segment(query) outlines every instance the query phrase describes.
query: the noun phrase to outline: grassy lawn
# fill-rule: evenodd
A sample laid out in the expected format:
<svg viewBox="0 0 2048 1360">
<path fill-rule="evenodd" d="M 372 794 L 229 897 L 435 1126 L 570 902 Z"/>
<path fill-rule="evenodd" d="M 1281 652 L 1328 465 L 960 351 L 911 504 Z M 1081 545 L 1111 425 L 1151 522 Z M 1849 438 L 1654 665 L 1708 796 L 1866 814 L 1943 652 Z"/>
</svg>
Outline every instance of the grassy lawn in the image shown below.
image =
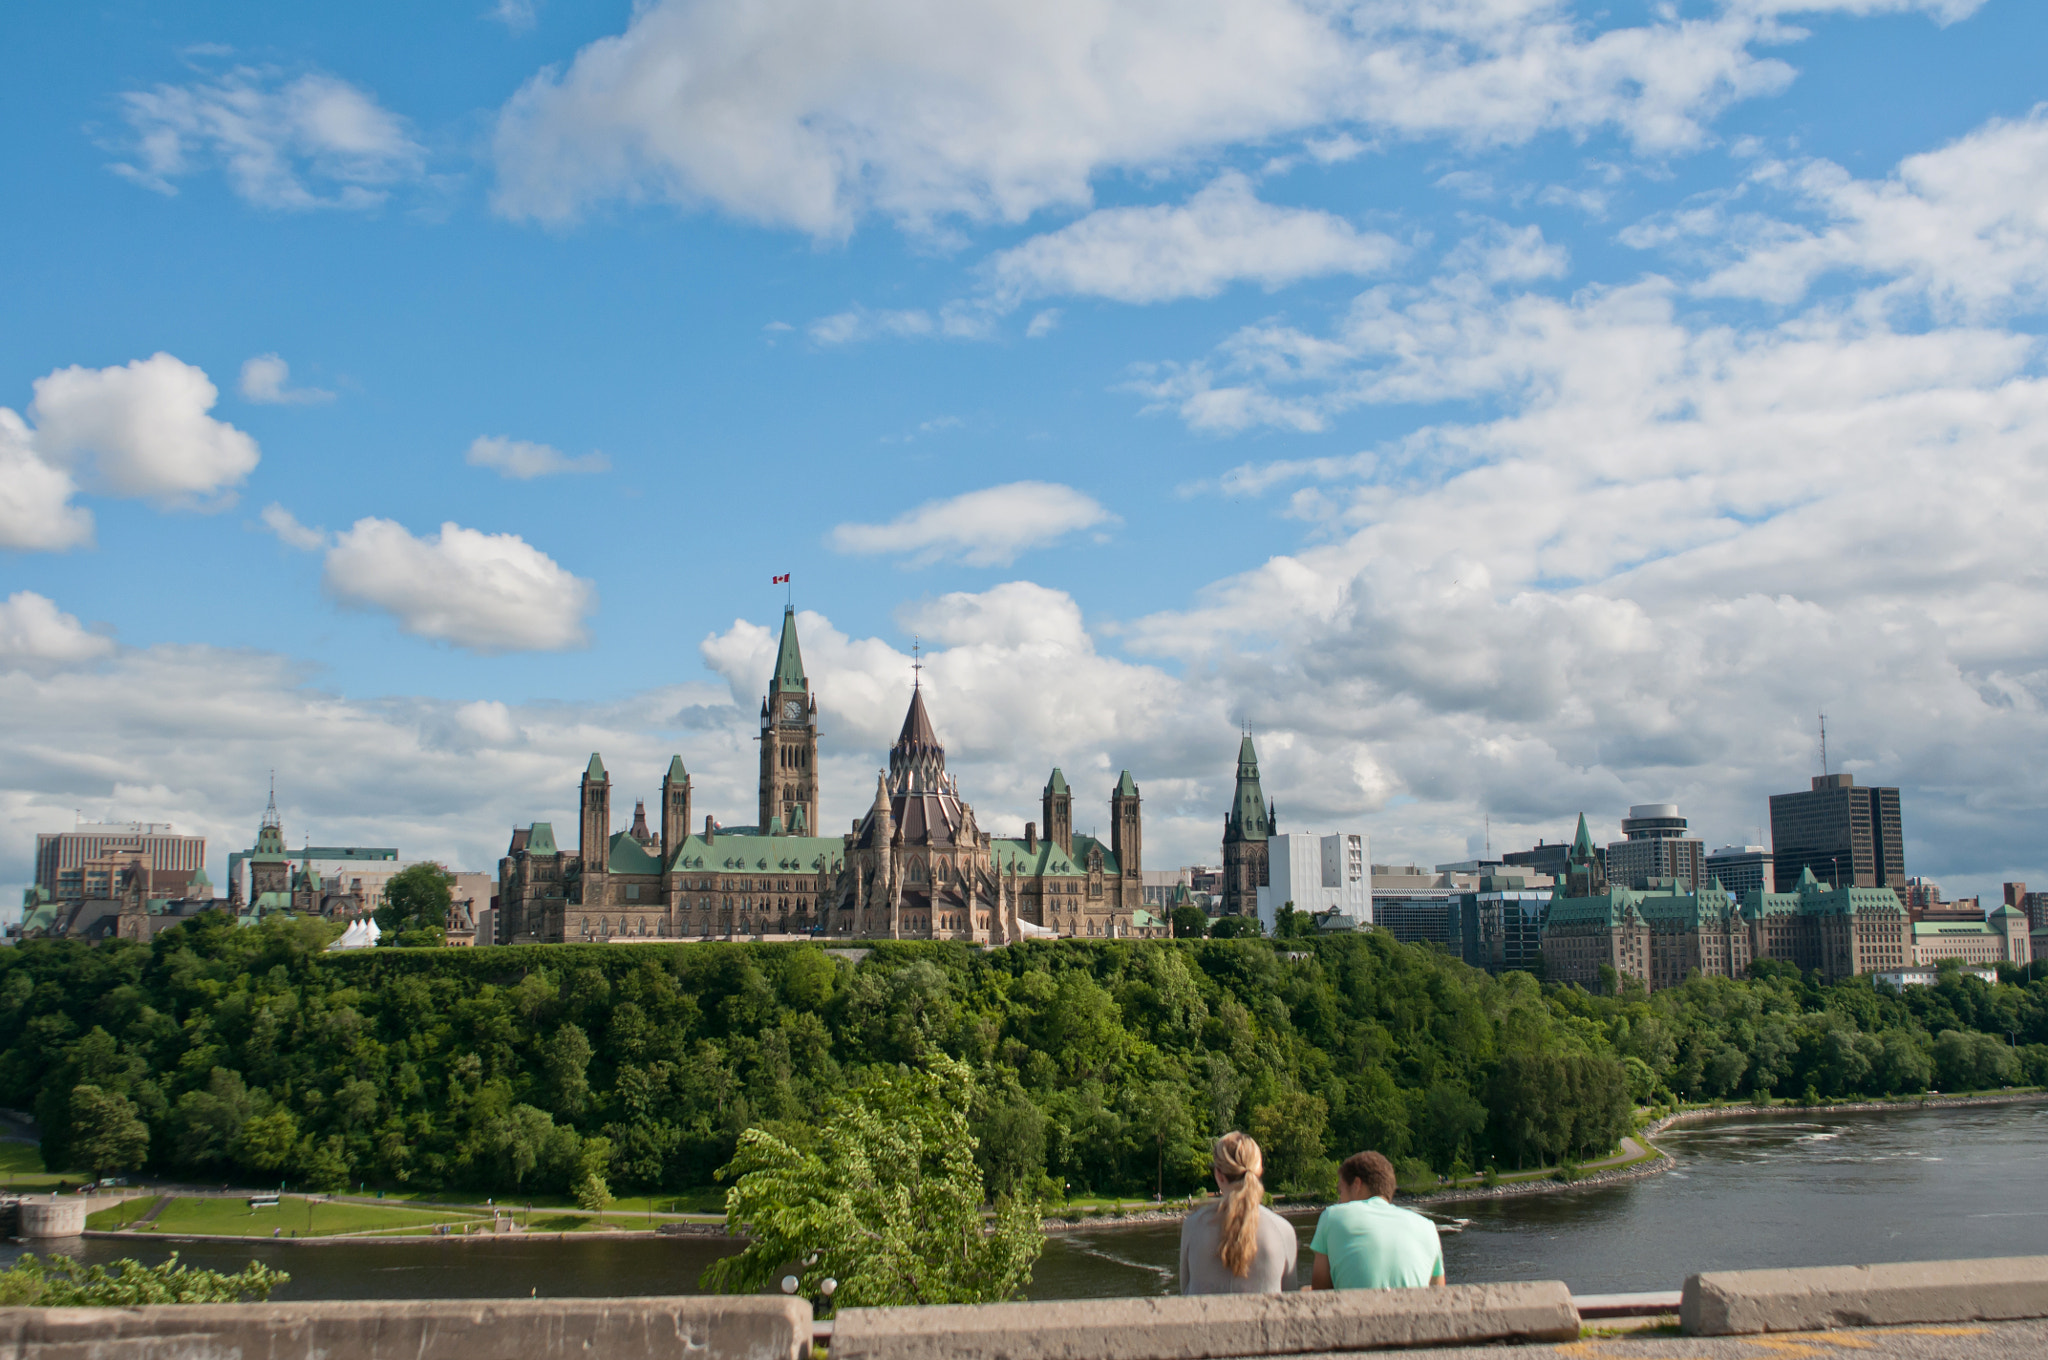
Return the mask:
<svg viewBox="0 0 2048 1360">
<path fill-rule="evenodd" d="M 279 1208 L 250 1210 L 243 1197 L 225 1198 L 179 1196 L 143 1231 L 265 1237 L 282 1228 L 284 1235 L 326 1235 L 381 1229 L 395 1231 L 428 1227 L 437 1223 L 488 1222 L 487 1218 L 457 1210 L 434 1210 L 320 1201 L 309 1202 L 302 1196 L 284 1196 Z M 143 1196 L 92 1216 L 87 1226 L 98 1229 L 118 1227 L 145 1213 L 156 1197 Z"/>
<path fill-rule="evenodd" d="M 0 1188 L 17 1189 L 21 1190 L 54 1187 L 60 1179 L 67 1179 L 75 1184 L 83 1180 L 83 1176 L 62 1177 L 46 1171 L 37 1144 L 0 1141 Z"/>
</svg>

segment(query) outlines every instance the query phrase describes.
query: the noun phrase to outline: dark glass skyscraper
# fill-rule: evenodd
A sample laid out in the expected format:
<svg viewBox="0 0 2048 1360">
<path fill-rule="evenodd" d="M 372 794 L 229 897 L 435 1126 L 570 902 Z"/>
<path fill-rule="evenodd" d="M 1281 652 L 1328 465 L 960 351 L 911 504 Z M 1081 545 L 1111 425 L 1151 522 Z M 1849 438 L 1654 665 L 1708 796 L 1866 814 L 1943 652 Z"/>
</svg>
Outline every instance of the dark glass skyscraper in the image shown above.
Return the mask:
<svg viewBox="0 0 2048 1360">
<path fill-rule="evenodd" d="M 1795 891 L 1802 872 L 1808 868 L 1823 885 L 1902 888 L 1906 881 L 1899 789 L 1884 787 L 1858 787 L 1848 773 L 1813 777 L 1811 791 L 1776 795 L 1769 798 L 1776 888 L 1779 892 Z"/>
</svg>

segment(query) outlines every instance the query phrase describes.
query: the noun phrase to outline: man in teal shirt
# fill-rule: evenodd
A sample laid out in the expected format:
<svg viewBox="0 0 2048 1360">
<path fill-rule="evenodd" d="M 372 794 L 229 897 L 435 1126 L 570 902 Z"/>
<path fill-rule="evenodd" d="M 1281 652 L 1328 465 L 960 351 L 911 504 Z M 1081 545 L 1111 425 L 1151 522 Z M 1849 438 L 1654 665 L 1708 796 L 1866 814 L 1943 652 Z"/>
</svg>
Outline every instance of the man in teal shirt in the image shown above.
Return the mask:
<svg viewBox="0 0 2048 1360">
<path fill-rule="evenodd" d="M 1437 1225 L 1424 1216 L 1391 1204 L 1397 1182 L 1390 1162 L 1378 1152 L 1362 1152 L 1347 1158 L 1340 1168 L 1340 1201 L 1321 1214 L 1310 1246 L 1314 1255 L 1311 1287 L 1316 1290 L 1442 1286 L 1446 1283 Z"/>
</svg>

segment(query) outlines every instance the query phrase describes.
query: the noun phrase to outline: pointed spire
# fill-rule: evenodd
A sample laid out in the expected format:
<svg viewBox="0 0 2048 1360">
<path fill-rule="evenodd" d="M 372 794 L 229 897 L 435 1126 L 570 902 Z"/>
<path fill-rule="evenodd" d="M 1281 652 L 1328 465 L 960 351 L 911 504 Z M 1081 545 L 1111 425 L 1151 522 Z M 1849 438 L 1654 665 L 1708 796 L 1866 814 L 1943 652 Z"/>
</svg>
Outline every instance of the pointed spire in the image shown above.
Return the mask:
<svg viewBox="0 0 2048 1360">
<path fill-rule="evenodd" d="M 275 796 L 275 774 L 273 770 L 270 774 L 269 801 L 261 823 L 263 827 L 280 827 L 281 823 Z"/>
<path fill-rule="evenodd" d="M 593 752 L 587 767 L 585 779 L 592 781 L 601 782 L 606 779 L 606 772 L 598 752 Z"/>
<path fill-rule="evenodd" d="M 1580 813 L 1570 858 L 1585 859 L 1593 857 L 1594 850 L 1585 813 Z"/>
<path fill-rule="evenodd" d="M 770 692 L 794 691 L 807 691 L 807 681 L 800 652 L 793 605 L 786 607 L 782 628 L 775 671 L 770 684 Z"/>
<path fill-rule="evenodd" d="M 937 748 L 939 743 L 919 688 L 914 688 L 913 696 L 898 738 L 898 746 L 911 743 Z"/>
<path fill-rule="evenodd" d="M 1044 792 L 1048 795 L 1056 793 L 1069 793 L 1069 788 L 1059 767 L 1054 767 Z"/>
<path fill-rule="evenodd" d="M 1226 838 L 1239 840 L 1263 841 L 1270 838 L 1275 815 L 1263 796 L 1256 753 L 1251 735 L 1246 731 L 1241 740 L 1235 788 L 1231 808 L 1226 820 Z"/>
<path fill-rule="evenodd" d="M 1114 791 L 1115 796 L 1122 797 L 1137 797 L 1139 792 L 1134 780 L 1129 771 L 1123 770 Z"/>
<path fill-rule="evenodd" d="M 679 754 L 673 755 L 667 777 L 671 782 L 678 783 L 686 781 L 688 777 L 686 770 Z"/>
</svg>

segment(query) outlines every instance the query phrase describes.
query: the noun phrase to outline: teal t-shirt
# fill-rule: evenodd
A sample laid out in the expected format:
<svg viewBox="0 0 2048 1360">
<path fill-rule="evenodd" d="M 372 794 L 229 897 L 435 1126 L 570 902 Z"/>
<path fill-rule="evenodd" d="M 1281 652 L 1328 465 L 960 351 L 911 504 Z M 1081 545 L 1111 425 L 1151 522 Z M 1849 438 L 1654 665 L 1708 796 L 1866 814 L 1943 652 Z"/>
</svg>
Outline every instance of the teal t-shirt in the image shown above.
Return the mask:
<svg viewBox="0 0 2048 1360">
<path fill-rule="evenodd" d="M 1320 1215 L 1311 1244 L 1311 1251 L 1327 1256 L 1332 1284 L 1338 1289 L 1425 1287 L 1444 1272 L 1440 1240 L 1436 1225 L 1426 1217 L 1376 1197 L 1333 1205 Z"/>
</svg>

